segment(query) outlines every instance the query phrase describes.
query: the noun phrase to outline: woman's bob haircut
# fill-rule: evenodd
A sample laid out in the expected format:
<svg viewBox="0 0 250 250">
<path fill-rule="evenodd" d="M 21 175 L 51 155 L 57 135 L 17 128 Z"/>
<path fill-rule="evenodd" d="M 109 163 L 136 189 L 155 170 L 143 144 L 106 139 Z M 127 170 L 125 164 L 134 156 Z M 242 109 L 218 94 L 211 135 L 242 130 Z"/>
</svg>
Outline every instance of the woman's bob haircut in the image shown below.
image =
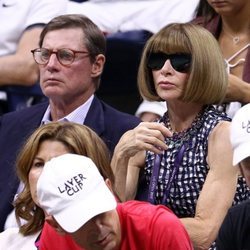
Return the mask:
<svg viewBox="0 0 250 250">
<path fill-rule="evenodd" d="M 140 64 L 138 74 L 138 88 L 142 97 L 150 101 L 163 101 L 156 92 L 151 69 L 147 66 L 148 56 L 152 53 L 162 52 L 168 54 L 183 53 L 190 54 L 192 58 L 186 86 L 182 94 L 181 101 L 186 102 L 191 102 L 204 104 L 220 104 L 223 100 L 225 96 L 228 82 L 228 77 L 225 65 L 218 42 L 209 31 L 202 27 L 191 23 L 172 23 L 163 28 L 149 39 L 145 45 Z"/>
</svg>

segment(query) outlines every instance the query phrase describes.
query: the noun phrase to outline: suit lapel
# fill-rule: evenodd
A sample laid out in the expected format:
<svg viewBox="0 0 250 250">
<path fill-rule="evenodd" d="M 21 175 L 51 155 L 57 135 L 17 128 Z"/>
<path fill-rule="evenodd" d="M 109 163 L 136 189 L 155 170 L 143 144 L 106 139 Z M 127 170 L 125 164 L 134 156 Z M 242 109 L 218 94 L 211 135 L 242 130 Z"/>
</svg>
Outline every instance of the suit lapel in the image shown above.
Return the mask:
<svg viewBox="0 0 250 250">
<path fill-rule="evenodd" d="M 92 129 L 100 136 L 102 135 L 105 129 L 104 119 L 104 115 L 103 106 L 100 100 L 95 96 L 90 107 L 86 117 L 85 120 L 84 124 Z"/>
</svg>

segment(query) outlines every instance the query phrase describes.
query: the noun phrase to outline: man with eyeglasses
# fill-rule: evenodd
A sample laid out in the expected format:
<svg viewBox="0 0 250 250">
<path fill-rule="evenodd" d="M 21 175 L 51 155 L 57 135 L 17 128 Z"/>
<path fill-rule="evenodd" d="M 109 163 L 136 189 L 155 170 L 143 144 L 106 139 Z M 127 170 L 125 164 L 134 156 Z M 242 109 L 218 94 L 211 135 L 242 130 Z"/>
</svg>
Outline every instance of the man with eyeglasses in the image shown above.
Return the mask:
<svg viewBox="0 0 250 250">
<path fill-rule="evenodd" d="M 44 95 L 48 98 L 48 102 L 38 104 L 23 110 L 3 115 L 0 119 L 0 150 L 1 154 L 0 169 L 0 195 L 1 199 L 0 208 L 0 231 L 3 230 L 6 217 L 12 209 L 11 203 L 17 191 L 19 183 L 15 174 L 15 161 L 19 149 L 29 135 L 38 127 L 51 121 L 74 122 L 87 125 L 95 131 L 104 141 L 110 150 L 111 155 L 120 137 L 127 131 L 135 127 L 141 120 L 131 115 L 117 111 L 100 100 L 95 96 L 95 92 L 98 88 L 105 61 L 105 51 L 106 47 L 105 38 L 100 29 L 89 19 L 82 15 L 62 15 L 51 20 L 44 28 L 40 36 L 39 47 L 32 50 L 33 55 L 36 62 L 39 66 L 40 74 L 40 85 Z"/>
</svg>

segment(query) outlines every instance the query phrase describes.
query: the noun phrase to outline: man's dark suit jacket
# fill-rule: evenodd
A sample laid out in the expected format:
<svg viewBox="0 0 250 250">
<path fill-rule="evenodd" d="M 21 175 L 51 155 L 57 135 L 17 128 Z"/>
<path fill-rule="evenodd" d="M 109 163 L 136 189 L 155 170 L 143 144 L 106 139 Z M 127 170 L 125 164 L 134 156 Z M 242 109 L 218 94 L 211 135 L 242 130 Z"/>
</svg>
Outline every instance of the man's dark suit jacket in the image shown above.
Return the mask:
<svg viewBox="0 0 250 250">
<path fill-rule="evenodd" d="M 18 187 L 19 183 L 15 173 L 15 162 L 17 154 L 25 141 L 40 124 L 47 107 L 48 102 L 36 105 L 35 105 L 27 109 L 22 110 L 5 114 L 0 119 L 0 230 L 2 232 L 7 215 L 13 210 L 12 202 Z M 84 124 L 94 130 L 104 141 L 112 153 L 121 136 L 128 130 L 132 129 L 139 124 L 140 120 L 138 118 L 128 114 L 120 112 L 101 101 L 95 96 L 87 114 Z"/>
</svg>

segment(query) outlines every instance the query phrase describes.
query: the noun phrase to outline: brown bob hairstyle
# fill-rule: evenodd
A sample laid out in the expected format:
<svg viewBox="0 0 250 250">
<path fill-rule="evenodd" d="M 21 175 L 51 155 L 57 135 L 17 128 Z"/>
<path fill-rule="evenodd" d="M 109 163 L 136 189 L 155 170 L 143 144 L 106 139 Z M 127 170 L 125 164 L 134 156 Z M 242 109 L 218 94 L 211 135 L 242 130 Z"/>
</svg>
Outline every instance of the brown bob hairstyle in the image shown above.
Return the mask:
<svg viewBox="0 0 250 250">
<path fill-rule="evenodd" d="M 181 101 L 186 102 L 192 102 L 204 104 L 217 104 L 221 103 L 225 96 L 228 82 L 228 78 L 225 65 L 218 42 L 209 31 L 202 27 L 191 23 L 173 23 L 164 27 L 150 38 L 145 45 L 140 64 L 138 74 L 138 88 L 142 97 L 150 101 L 163 101 L 156 92 L 151 70 L 147 65 L 148 55 L 151 53 L 162 52 L 168 54 L 181 53 L 190 54 L 192 59 L 188 78 L 186 86 L 182 94 Z"/>
</svg>

